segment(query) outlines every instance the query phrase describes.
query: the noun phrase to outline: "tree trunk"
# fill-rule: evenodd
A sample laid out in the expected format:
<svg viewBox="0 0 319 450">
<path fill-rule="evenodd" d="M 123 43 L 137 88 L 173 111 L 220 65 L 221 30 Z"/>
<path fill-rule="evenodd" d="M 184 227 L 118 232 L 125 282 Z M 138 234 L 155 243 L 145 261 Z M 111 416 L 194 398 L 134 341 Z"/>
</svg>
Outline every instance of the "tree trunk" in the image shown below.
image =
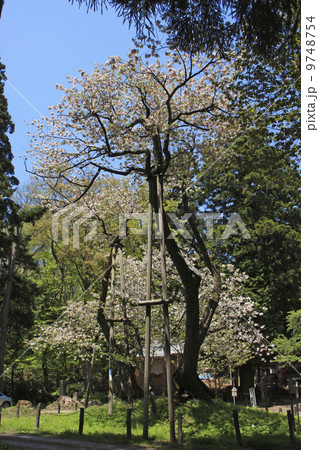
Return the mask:
<svg viewBox="0 0 319 450">
<path fill-rule="evenodd" d="M 254 364 L 254 360 L 252 359 L 248 361 L 245 364 L 240 367 L 240 389 L 243 394 L 248 393 L 250 388 L 254 387 L 254 369 L 255 371 Z"/>
<path fill-rule="evenodd" d="M 4 375 L 4 362 L 6 347 L 6 339 L 8 319 L 11 295 L 12 291 L 15 263 L 17 255 L 17 244 L 14 242 L 12 242 L 10 260 L 8 270 L 7 278 L 7 282 L 2 301 L 0 312 L 0 391 L 3 391 L 4 381 L 3 379 Z"/>
<path fill-rule="evenodd" d="M 198 363 L 198 358 L 200 347 L 199 307 L 198 293 L 200 282 L 199 278 L 194 278 L 192 283 L 186 287 L 185 284 L 186 320 L 185 341 L 182 359 L 180 365 L 174 374 L 174 378 L 178 385 L 186 392 L 187 392 L 196 398 L 201 398 L 207 400 L 212 398 L 212 393 L 198 377 L 197 371 Z"/>
<path fill-rule="evenodd" d="M 143 391 L 137 383 L 135 375 L 135 368 L 130 364 L 116 361 L 116 374 L 114 377 L 114 392 L 116 396 L 122 400 L 127 401 L 131 406 L 134 398 L 141 398 L 143 395 Z"/>
<path fill-rule="evenodd" d="M 92 387 L 92 379 L 93 369 L 95 357 L 95 350 L 93 349 L 91 361 L 88 361 L 87 366 L 86 382 L 87 382 L 86 388 L 85 407 L 86 409 L 88 406 L 90 394 Z"/>
<path fill-rule="evenodd" d="M 49 375 L 47 363 L 47 351 L 45 348 L 42 353 L 42 369 L 44 384 L 45 389 L 48 393 L 50 391 L 49 380 Z"/>
<path fill-rule="evenodd" d="M 199 289 L 201 280 L 200 276 L 193 271 L 188 265 L 180 252 L 175 239 L 167 239 L 171 232 L 168 225 L 166 216 L 164 213 L 164 224 L 166 243 L 166 247 L 171 258 L 178 272 L 184 288 L 186 311 L 186 324 L 184 349 L 182 359 L 180 365 L 174 375 L 174 378 L 178 385 L 193 396 L 197 398 L 207 399 L 212 398 L 212 393 L 199 379 L 197 373 L 199 350 L 204 337 L 200 331 L 199 302 Z"/>
</svg>

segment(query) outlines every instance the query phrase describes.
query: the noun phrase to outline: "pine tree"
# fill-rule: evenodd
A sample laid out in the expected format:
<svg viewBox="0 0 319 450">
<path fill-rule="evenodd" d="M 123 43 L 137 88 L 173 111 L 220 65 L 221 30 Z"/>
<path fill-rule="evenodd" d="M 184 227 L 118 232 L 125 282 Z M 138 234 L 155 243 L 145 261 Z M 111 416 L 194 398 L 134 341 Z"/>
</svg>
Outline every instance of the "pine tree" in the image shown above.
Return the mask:
<svg viewBox="0 0 319 450">
<path fill-rule="evenodd" d="M 13 156 L 8 136 L 8 135 L 14 132 L 14 125 L 8 112 L 8 108 L 7 101 L 4 95 L 5 66 L 0 63 L 0 257 L 1 259 L 7 256 L 10 245 L 12 230 L 12 228 L 16 222 L 16 215 L 17 207 L 12 199 L 15 188 L 18 184 L 18 180 L 14 175 L 14 168 L 12 162 Z"/>
<path fill-rule="evenodd" d="M 87 9 L 100 10 L 106 9 L 110 6 L 114 7 L 120 17 L 130 24 L 134 24 L 138 35 L 154 32 L 155 24 L 159 19 L 165 23 L 166 32 L 170 42 L 177 47 L 189 52 L 196 50 L 210 53 L 218 47 L 222 53 L 231 49 L 231 45 L 237 39 L 244 41 L 248 48 L 254 44 L 254 50 L 258 53 L 271 55 L 277 48 L 284 34 L 286 45 L 291 46 L 300 15 L 300 0 L 283 0 L 275 2 L 271 0 L 248 0 L 244 1 L 232 0 L 143 0 L 132 0 L 128 1 L 120 0 L 68 0 L 72 3 L 85 4 Z"/>
<path fill-rule="evenodd" d="M 5 68 L 0 62 L 0 297 L 1 301 L 0 308 L 0 390 L 2 390 L 3 384 L 3 375 L 7 328 L 10 302 L 13 284 L 13 280 L 17 255 L 17 240 L 15 234 L 18 218 L 17 214 L 18 208 L 12 198 L 15 188 L 18 184 L 18 180 L 14 175 L 14 168 L 12 162 L 13 156 L 8 136 L 8 133 L 14 132 L 14 125 L 8 112 L 7 101 L 4 95 L 4 83 L 5 77 L 4 72 Z"/>
<path fill-rule="evenodd" d="M 211 167 L 204 175 L 202 184 L 203 194 L 202 201 L 212 212 L 220 213 L 224 216 L 213 230 L 218 240 L 212 245 L 213 249 L 224 262 L 233 262 L 237 268 L 249 275 L 249 293 L 261 308 L 267 308 L 263 320 L 269 335 L 273 337 L 286 332 L 286 319 L 288 311 L 299 309 L 300 293 L 300 162 L 299 158 L 300 144 L 300 96 L 299 55 L 284 64 L 279 51 L 272 62 L 254 58 L 247 52 L 237 63 L 237 71 L 234 88 L 238 90 L 234 110 L 239 130 L 237 137 L 227 141 L 224 150 L 224 156 Z M 232 213 L 239 214 L 250 234 L 250 239 L 244 239 L 238 228 L 238 234 L 229 236 L 226 240 L 222 238 L 227 221 Z"/>
</svg>

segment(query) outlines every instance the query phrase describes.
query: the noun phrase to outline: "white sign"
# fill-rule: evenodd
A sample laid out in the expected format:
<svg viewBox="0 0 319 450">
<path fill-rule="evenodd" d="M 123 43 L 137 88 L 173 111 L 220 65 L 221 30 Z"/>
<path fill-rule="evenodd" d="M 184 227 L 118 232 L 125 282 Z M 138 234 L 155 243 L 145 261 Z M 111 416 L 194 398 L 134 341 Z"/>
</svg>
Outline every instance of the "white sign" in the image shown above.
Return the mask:
<svg viewBox="0 0 319 450">
<path fill-rule="evenodd" d="M 251 407 L 257 407 L 256 397 L 255 390 L 254 388 L 249 388 L 249 392 L 250 398 Z"/>
<path fill-rule="evenodd" d="M 232 390 L 232 395 L 233 397 L 237 397 L 237 391 L 236 387 L 233 387 Z"/>
</svg>

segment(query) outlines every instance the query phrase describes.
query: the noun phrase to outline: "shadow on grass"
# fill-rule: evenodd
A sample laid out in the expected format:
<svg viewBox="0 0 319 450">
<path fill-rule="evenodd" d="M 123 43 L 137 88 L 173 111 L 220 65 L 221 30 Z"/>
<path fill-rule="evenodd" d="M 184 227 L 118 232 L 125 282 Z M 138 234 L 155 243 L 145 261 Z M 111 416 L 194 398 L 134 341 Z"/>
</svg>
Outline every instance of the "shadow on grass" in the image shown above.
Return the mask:
<svg viewBox="0 0 319 450">
<path fill-rule="evenodd" d="M 40 431 L 34 432 L 34 421 L 27 417 L 24 426 L 20 419 L 12 418 L 12 424 L 5 420 L 3 425 L 7 422 L 6 432 L 11 432 L 18 424 L 22 425 L 18 431 L 26 434 L 78 440 L 85 440 L 100 443 L 142 445 L 146 445 L 153 448 L 162 448 L 209 449 L 232 450 L 237 448 L 232 410 L 235 406 L 217 399 L 209 403 L 194 400 L 175 406 L 175 414 L 181 413 L 183 417 L 183 427 L 184 443 L 183 447 L 169 443 L 169 427 L 167 409 L 167 399 L 161 398 L 156 400 L 158 412 L 154 415 L 150 414 L 149 431 L 150 440 L 146 441 L 142 438 L 143 402 L 135 402 L 132 414 L 132 439 L 128 441 L 126 437 L 126 416 L 127 404 L 118 401 L 112 415 L 108 415 L 107 407 L 93 407 L 86 410 L 85 414 L 83 436 L 78 435 L 78 414 L 54 416 L 53 415 L 41 416 Z M 298 433 L 295 446 L 290 442 L 287 417 L 280 413 L 272 413 L 249 407 L 237 406 L 239 422 L 244 448 L 254 450 L 272 450 L 300 448 L 300 439 Z"/>
</svg>

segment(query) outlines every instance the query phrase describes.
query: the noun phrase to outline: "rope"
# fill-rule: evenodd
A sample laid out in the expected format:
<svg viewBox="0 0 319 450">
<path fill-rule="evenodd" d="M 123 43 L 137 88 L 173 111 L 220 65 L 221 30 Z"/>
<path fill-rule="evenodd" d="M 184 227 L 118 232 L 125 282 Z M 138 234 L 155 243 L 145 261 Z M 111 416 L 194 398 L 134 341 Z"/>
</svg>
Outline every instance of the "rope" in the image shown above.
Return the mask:
<svg viewBox="0 0 319 450">
<path fill-rule="evenodd" d="M 54 412 L 50 413 L 52 412 L 47 412 L 43 410 L 42 412 L 44 415 L 45 413 L 47 417 L 51 416 L 60 417 L 64 417 L 74 415 L 79 413 L 79 411 L 75 411 L 71 413 L 62 413 L 64 412 L 58 413 Z"/>
<path fill-rule="evenodd" d="M 57 413 L 49 410 L 41 409 L 41 413 L 46 415 L 47 416 L 63 416 L 63 417 L 72 415 L 77 414 L 79 413 L 79 409 L 78 411 L 68 412 L 67 413 L 63 412 Z M 19 417 L 22 416 L 26 416 L 31 417 L 36 414 L 36 412 L 33 408 L 31 411 L 24 411 L 20 409 L 19 412 Z M 2 416 L 7 416 L 18 417 L 15 412 L 2 409 Z"/>
</svg>

